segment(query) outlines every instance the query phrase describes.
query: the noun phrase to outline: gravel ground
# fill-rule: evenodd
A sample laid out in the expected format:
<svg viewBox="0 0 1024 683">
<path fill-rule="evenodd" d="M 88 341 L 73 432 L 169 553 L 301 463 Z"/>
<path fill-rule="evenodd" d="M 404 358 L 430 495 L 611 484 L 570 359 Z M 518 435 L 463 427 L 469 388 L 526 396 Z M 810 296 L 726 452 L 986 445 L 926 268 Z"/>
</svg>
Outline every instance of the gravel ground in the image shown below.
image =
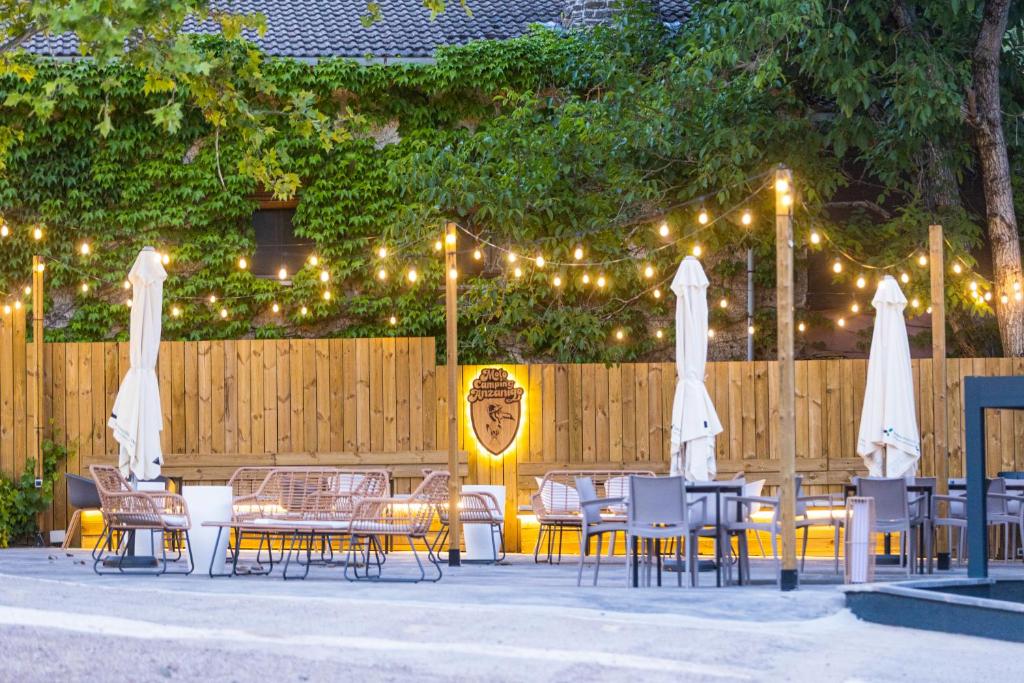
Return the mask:
<svg viewBox="0 0 1024 683">
<path fill-rule="evenodd" d="M 1024 659 L 1024 645 L 882 626 L 858 621 L 843 606 L 842 594 L 832 585 L 814 585 L 786 595 L 769 586 L 687 589 L 625 589 L 620 566 L 603 570 L 600 588 L 575 588 L 575 565 L 533 565 L 531 557 L 513 556 L 505 567 L 469 566 L 449 571 L 440 584 L 372 585 L 345 583 L 337 569 L 315 568 L 305 582 L 256 577 L 211 580 L 205 577 L 96 577 L 82 561 L 88 554 L 35 550 L 0 551 L 0 681 L 212 681 L 463 680 L 468 681 L 669 680 L 839 681 L 884 680 L 977 681 L 993 675 L 1006 679 L 1006 662 Z M 410 559 L 395 553 L 388 561 L 392 571 L 408 568 Z"/>
</svg>

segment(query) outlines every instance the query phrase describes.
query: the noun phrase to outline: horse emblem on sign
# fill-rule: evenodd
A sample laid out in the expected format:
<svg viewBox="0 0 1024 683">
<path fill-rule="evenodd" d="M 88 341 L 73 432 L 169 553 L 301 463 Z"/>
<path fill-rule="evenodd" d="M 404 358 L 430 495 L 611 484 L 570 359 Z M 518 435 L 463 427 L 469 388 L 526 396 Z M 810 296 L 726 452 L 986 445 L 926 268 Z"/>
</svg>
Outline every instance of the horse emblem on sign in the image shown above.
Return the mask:
<svg viewBox="0 0 1024 683">
<path fill-rule="evenodd" d="M 517 386 L 515 380 L 510 378 L 506 370 L 498 368 L 484 368 L 473 381 L 467 399 L 470 405 L 471 422 L 478 442 L 488 451 L 494 455 L 499 455 L 511 446 L 518 431 L 522 413 L 522 400 L 524 389 Z"/>
</svg>

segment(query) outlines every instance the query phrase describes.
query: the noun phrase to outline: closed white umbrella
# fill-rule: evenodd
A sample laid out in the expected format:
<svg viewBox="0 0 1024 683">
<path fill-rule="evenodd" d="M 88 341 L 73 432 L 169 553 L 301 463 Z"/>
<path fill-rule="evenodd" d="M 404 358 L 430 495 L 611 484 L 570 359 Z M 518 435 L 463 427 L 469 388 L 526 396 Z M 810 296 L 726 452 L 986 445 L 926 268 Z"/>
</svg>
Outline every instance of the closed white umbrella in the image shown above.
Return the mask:
<svg viewBox="0 0 1024 683">
<path fill-rule="evenodd" d="M 715 435 L 724 431 L 704 383 L 707 349 L 708 321 L 707 293 L 708 280 L 698 260 L 688 255 L 679 266 L 671 287 L 677 298 L 676 309 L 676 348 L 677 382 L 673 404 L 671 442 L 671 474 L 681 474 L 690 480 L 700 481 L 713 479 L 717 471 L 715 457 Z"/>
<path fill-rule="evenodd" d="M 127 277 L 132 287 L 132 301 L 129 348 L 130 367 L 120 386 L 108 424 L 119 444 L 119 465 L 124 476 L 132 474 L 139 480 L 150 480 L 160 475 L 162 460 L 160 433 L 162 429 L 162 416 L 156 367 L 161 334 L 162 288 L 166 275 L 161 260 L 161 255 L 151 247 L 145 247 L 139 254 Z"/>
<path fill-rule="evenodd" d="M 857 448 L 857 453 L 862 456 L 871 476 L 900 477 L 913 477 L 920 454 L 920 440 L 916 419 L 911 362 L 908 337 L 903 312 L 908 302 L 893 276 L 886 276 L 880 284 L 872 302 L 876 313 Z"/>
</svg>

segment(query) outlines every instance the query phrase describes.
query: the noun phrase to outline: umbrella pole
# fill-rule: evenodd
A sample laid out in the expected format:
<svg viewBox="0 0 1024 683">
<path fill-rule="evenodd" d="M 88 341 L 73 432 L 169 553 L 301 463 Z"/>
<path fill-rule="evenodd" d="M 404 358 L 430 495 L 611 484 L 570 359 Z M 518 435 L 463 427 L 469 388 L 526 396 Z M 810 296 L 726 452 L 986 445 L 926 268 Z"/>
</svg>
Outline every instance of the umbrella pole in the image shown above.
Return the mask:
<svg viewBox="0 0 1024 683">
<path fill-rule="evenodd" d="M 458 401 L 457 303 L 457 257 L 456 246 L 457 242 L 456 223 L 449 222 L 446 226 L 445 246 L 446 264 L 446 358 L 448 386 L 447 408 L 448 412 L 448 463 L 450 475 L 449 482 L 449 543 L 448 554 L 449 566 L 461 566 L 460 550 L 461 530 L 458 505 L 460 484 L 459 477 L 458 446 Z"/>
<path fill-rule="evenodd" d="M 34 356 L 35 392 L 31 399 L 34 403 L 34 423 L 35 479 L 35 488 L 42 488 L 44 475 L 43 460 L 43 432 L 45 421 L 43 410 L 43 343 L 44 339 L 43 322 L 43 294 L 45 261 L 41 255 L 34 255 L 32 273 L 33 341 L 35 352 Z M 44 512 L 38 512 L 36 522 L 37 528 L 42 535 L 44 521 Z"/>
<path fill-rule="evenodd" d="M 932 400 L 934 435 L 934 475 L 936 479 L 936 495 L 948 495 L 947 407 L 946 379 L 946 360 L 943 229 L 941 225 L 930 225 L 929 230 L 929 247 L 932 340 Z M 937 567 L 941 570 L 950 568 L 950 549 L 947 545 L 947 535 L 938 534 L 936 543 Z"/>
<path fill-rule="evenodd" d="M 782 563 L 779 587 L 784 591 L 796 589 L 798 581 L 795 521 L 796 504 L 795 495 L 795 404 L 794 319 L 793 236 L 792 221 L 792 173 L 786 166 L 780 166 L 775 172 L 776 206 L 776 244 L 777 352 L 780 377 L 779 390 L 778 454 L 780 462 L 781 485 L 780 498 Z"/>
</svg>

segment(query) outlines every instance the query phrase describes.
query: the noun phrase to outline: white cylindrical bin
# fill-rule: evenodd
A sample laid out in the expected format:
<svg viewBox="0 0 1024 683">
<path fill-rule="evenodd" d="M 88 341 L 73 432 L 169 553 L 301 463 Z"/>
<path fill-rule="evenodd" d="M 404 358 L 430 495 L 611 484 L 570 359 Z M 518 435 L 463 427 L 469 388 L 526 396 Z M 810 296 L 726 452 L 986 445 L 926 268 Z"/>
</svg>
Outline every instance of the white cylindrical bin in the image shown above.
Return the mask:
<svg viewBox="0 0 1024 683">
<path fill-rule="evenodd" d="M 462 559 L 469 561 L 496 561 L 501 553 L 501 532 L 486 524 L 462 524 L 463 534 L 466 551 Z M 505 486 L 499 485 L 464 485 L 461 490 L 465 493 L 478 492 L 488 493 L 494 496 L 500 507 L 498 511 L 500 519 L 505 520 Z M 494 533 L 493 543 L 489 533 Z"/>
<path fill-rule="evenodd" d="M 218 528 L 202 526 L 204 522 L 229 521 L 232 515 L 232 488 L 228 486 L 182 486 L 182 495 L 187 504 L 191 523 L 189 534 L 195 570 L 194 574 L 205 574 L 210 571 L 212 558 L 214 573 L 223 573 L 228 540 L 228 529 L 222 532 L 218 543 Z"/>
<path fill-rule="evenodd" d="M 875 519 L 874 498 L 868 497 L 849 497 L 846 502 L 845 521 L 845 582 L 851 584 L 869 583 L 874 579 L 875 557 L 873 540 Z"/>
</svg>

